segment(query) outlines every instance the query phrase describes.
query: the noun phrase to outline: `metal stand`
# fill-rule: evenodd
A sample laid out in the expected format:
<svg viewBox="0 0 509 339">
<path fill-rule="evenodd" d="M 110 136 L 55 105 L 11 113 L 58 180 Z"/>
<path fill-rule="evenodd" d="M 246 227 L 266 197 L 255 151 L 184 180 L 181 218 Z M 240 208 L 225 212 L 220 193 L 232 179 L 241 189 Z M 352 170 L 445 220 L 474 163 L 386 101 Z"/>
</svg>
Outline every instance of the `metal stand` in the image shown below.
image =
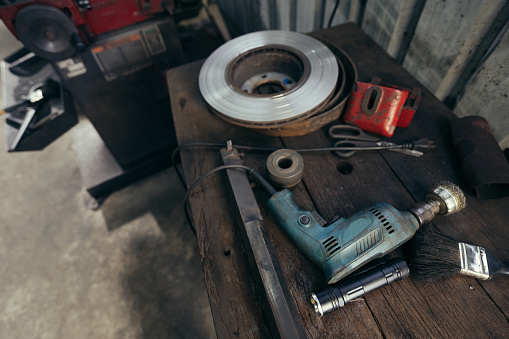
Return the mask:
<svg viewBox="0 0 509 339">
<path fill-rule="evenodd" d="M 93 210 L 98 209 L 107 197 L 112 193 L 117 190 L 127 186 L 135 181 L 161 170 L 171 165 L 171 149 L 166 150 L 143 161 L 137 163 L 126 169 L 121 168 L 108 149 L 93 126 L 86 118 L 82 118 L 79 124 L 73 128 L 72 133 L 74 147 L 78 160 L 82 181 L 82 185 L 90 196 L 86 202 L 87 206 Z"/>
</svg>

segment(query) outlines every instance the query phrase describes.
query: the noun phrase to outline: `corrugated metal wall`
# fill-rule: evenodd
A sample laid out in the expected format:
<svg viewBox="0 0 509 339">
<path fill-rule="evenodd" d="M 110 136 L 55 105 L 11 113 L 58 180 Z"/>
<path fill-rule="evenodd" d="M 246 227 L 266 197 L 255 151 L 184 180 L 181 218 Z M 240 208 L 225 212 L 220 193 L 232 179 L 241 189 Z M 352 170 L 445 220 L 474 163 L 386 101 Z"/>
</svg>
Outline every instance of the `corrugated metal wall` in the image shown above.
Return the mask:
<svg viewBox="0 0 509 339">
<path fill-rule="evenodd" d="M 488 120 L 502 148 L 509 147 L 509 97 L 509 32 L 509 2 L 505 0 L 482 0 L 460 1 L 420 0 L 342 0 L 332 21 L 332 26 L 349 21 L 355 22 L 391 55 L 459 116 L 480 115 Z M 216 0 L 233 36 L 259 30 L 274 29 L 292 30 L 304 33 L 327 27 L 337 0 Z"/>
</svg>

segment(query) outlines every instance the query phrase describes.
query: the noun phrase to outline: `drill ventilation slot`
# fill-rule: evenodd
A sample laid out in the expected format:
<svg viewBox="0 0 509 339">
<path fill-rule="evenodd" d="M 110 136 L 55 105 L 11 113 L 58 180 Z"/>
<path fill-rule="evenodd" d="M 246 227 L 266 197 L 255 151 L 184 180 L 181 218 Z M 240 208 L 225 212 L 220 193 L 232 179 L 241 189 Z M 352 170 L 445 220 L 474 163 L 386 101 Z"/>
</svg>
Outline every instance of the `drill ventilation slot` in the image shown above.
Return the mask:
<svg viewBox="0 0 509 339">
<path fill-rule="evenodd" d="M 355 243 L 356 258 L 357 257 L 358 257 L 364 253 L 375 247 L 382 239 L 381 232 L 381 228 L 377 228 L 364 236 Z"/>
<path fill-rule="evenodd" d="M 369 211 L 378 218 L 388 232 L 390 234 L 392 234 L 394 232 L 394 228 L 384 216 L 384 215 L 375 208 L 371 208 Z"/>
<path fill-rule="evenodd" d="M 338 252 L 341 248 L 341 247 L 337 239 L 333 236 L 329 237 L 329 238 L 322 242 L 322 244 L 324 247 L 326 251 L 326 259 L 328 259 Z"/>
</svg>

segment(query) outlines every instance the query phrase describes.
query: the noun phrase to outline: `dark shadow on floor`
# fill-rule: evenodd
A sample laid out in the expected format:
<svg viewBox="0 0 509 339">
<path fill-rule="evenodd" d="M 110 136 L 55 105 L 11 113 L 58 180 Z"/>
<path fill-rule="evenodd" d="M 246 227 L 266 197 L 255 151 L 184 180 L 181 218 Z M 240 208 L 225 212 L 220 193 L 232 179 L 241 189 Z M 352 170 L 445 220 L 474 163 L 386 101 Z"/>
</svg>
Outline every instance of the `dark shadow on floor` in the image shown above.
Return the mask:
<svg viewBox="0 0 509 339">
<path fill-rule="evenodd" d="M 114 193 L 106 199 L 100 209 L 106 221 L 108 229 L 112 231 L 147 213 L 151 213 L 157 221 L 159 226 L 163 232 L 167 233 L 177 225 L 185 225 L 189 228 L 185 215 L 183 204 L 183 200 L 185 192 L 173 168 L 168 168 L 147 178 L 141 180 L 121 190 Z"/>
<path fill-rule="evenodd" d="M 122 284 L 126 297 L 130 302 L 133 321 L 140 324 L 144 339 L 185 338 L 210 338 L 215 335 L 211 331 L 210 323 L 204 320 L 209 312 L 208 299 L 204 300 L 200 293 L 196 293 L 196 279 L 203 279 L 200 265 L 188 264 L 192 261 L 199 261 L 197 252 L 182 242 L 176 237 L 165 235 L 163 237 L 147 235 L 133 240 L 126 255 L 128 262 Z"/>
<path fill-rule="evenodd" d="M 172 167 L 153 175 L 113 194 L 106 200 L 100 210 L 104 216 L 108 229 L 112 232 L 146 214 L 152 214 L 161 232 L 142 232 L 132 239 L 125 253 L 125 268 L 120 281 L 126 299 L 130 303 L 132 321 L 141 325 L 143 339 L 190 338 L 215 338 L 215 333 L 199 253 L 196 240 L 186 220 L 182 203 L 185 192 Z"/>
</svg>

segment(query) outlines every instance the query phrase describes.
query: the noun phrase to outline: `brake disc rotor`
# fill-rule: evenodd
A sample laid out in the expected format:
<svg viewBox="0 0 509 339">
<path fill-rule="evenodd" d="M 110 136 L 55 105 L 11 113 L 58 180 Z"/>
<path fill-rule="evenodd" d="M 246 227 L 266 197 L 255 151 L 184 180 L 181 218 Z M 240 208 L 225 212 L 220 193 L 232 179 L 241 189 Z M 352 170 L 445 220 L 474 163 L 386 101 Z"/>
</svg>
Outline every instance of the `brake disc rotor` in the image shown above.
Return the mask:
<svg viewBox="0 0 509 339">
<path fill-rule="evenodd" d="M 339 119 L 341 114 L 352 91 L 354 85 L 357 81 L 357 70 L 351 58 L 339 47 L 325 40 L 316 37 L 326 45 L 336 56 L 339 67 L 339 74 L 334 96 L 315 114 L 297 122 L 280 127 L 261 129 L 255 130 L 261 133 L 274 136 L 299 136 L 311 133 L 319 129 L 327 124 Z"/>
<path fill-rule="evenodd" d="M 199 87 L 204 98 L 212 110 L 224 119 L 233 123 L 252 128 L 276 127 L 302 120 L 316 113 L 334 93 L 338 77 L 338 66 L 335 55 L 321 42 L 311 37 L 299 33 L 283 31 L 262 31 L 245 35 L 230 41 L 218 48 L 206 61 L 201 69 L 199 77 Z"/>
</svg>

